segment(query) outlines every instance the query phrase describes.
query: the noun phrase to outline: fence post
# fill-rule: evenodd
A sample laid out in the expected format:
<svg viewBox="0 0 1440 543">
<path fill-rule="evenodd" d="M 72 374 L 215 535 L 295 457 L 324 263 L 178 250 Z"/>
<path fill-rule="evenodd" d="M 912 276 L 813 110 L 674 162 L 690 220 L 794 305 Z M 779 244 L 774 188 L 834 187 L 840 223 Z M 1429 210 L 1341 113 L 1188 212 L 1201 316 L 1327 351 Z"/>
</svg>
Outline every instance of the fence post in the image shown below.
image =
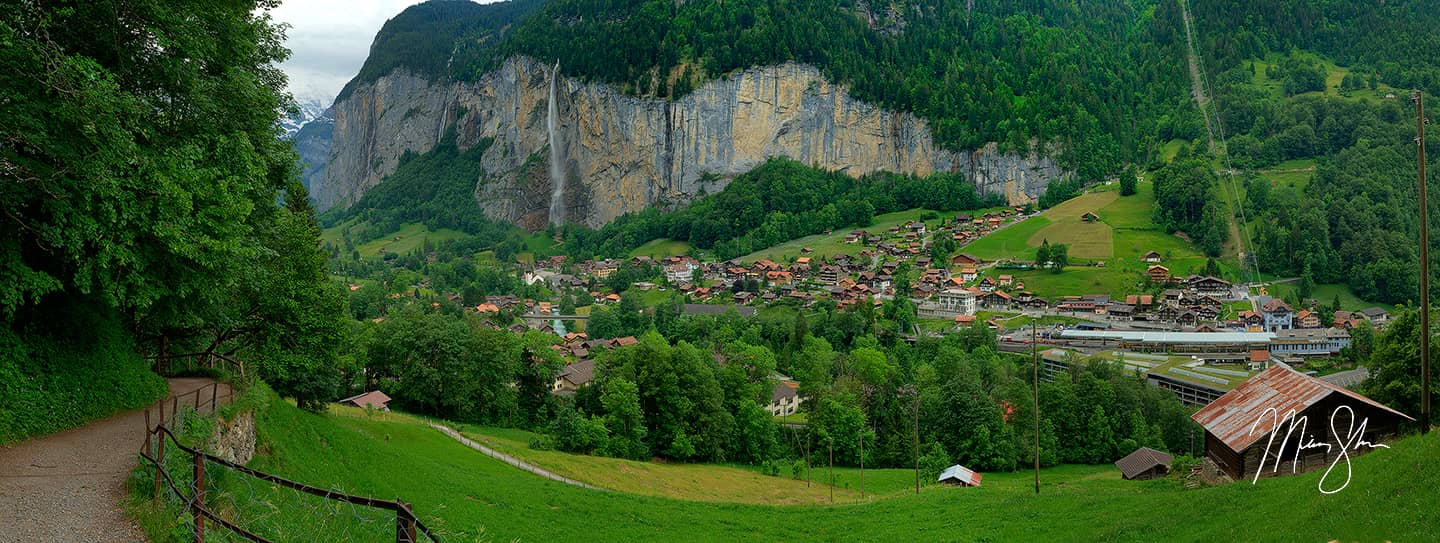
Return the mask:
<svg viewBox="0 0 1440 543">
<path fill-rule="evenodd" d="M 178 419 L 178 410 L 179 396 L 174 396 L 172 402 L 172 423 Z"/>
<path fill-rule="evenodd" d="M 201 512 L 205 506 L 205 457 L 199 454 L 194 454 L 194 499 L 192 505 L 192 514 L 194 521 L 195 543 L 203 543 L 205 531 L 204 517 Z"/>
<path fill-rule="evenodd" d="M 398 500 L 397 501 L 399 507 L 396 511 L 397 530 L 396 535 L 396 543 L 416 543 L 417 529 L 414 516 L 410 505 Z"/>
<path fill-rule="evenodd" d="M 161 496 L 161 486 L 162 484 L 166 446 L 163 434 L 156 437 L 157 449 L 155 459 L 156 468 L 153 497 L 158 500 Z M 162 416 L 163 414 L 163 401 L 162 403 Z"/>
<path fill-rule="evenodd" d="M 144 410 L 145 426 L 145 441 L 142 450 L 148 454 L 150 452 L 151 444 L 151 436 L 153 429 L 151 423 L 150 408 L 148 407 Z"/>
<path fill-rule="evenodd" d="M 200 411 L 201 403 L 201 389 L 197 389 L 194 391 L 195 399 L 194 406 L 197 413 Z"/>
<path fill-rule="evenodd" d="M 216 383 L 212 383 L 211 413 L 212 415 L 218 413 L 218 405 L 217 401 L 218 389 L 218 382 Z"/>
</svg>

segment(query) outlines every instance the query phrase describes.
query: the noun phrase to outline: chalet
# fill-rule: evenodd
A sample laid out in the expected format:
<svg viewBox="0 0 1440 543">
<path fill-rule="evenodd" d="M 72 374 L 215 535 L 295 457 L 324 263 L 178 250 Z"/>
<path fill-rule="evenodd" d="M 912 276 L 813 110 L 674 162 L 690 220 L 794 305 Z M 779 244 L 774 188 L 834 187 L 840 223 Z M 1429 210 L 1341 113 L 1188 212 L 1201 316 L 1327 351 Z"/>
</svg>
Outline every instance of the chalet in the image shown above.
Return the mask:
<svg viewBox="0 0 1440 543">
<path fill-rule="evenodd" d="M 949 467 L 942 472 L 938 478 L 938 482 L 953 486 L 972 487 L 977 487 L 981 485 L 982 475 L 957 464 Z"/>
<path fill-rule="evenodd" d="M 833 285 L 838 284 L 839 280 L 845 275 L 843 270 L 839 266 L 832 265 L 828 266 L 822 266 L 816 277 L 822 283 Z"/>
<path fill-rule="evenodd" d="M 972 315 L 957 315 L 954 320 L 956 326 L 960 328 L 968 328 L 973 326 L 976 319 L 976 317 Z"/>
<path fill-rule="evenodd" d="M 1282 300 L 1278 298 L 1272 298 L 1264 302 L 1261 308 L 1261 312 L 1263 319 L 1263 327 L 1270 331 L 1283 330 L 1293 328 L 1293 312 L 1290 306 Z"/>
<path fill-rule="evenodd" d="M 1099 221 L 1099 216 L 1092 212 L 1087 212 L 1081 215 L 1082 221 L 1089 223 L 1093 223 Z"/>
<path fill-rule="evenodd" d="M 986 218 L 987 226 L 991 229 L 999 228 L 998 227 L 1003 221 L 1002 217 L 997 216 L 994 216 Z"/>
<path fill-rule="evenodd" d="M 994 279 L 990 277 L 986 277 L 982 279 L 978 287 L 984 292 L 991 292 L 996 290 L 998 285 Z"/>
<path fill-rule="evenodd" d="M 770 271 L 766 273 L 767 282 L 771 287 L 788 284 L 793 281 L 794 277 L 789 271 Z"/>
<path fill-rule="evenodd" d="M 1263 316 L 1258 312 L 1246 310 L 1238 313 L 1240 324 L 1248 330 L 1263 330 L 1264 322 Z"/>
<path fill-rule="evenodd" d="M 1013 275 L 1005 274 L 999 275 L 998 282 L 999 286 L 1004 287 L 1013 286 L 1015 282 Z"/>
<path fill-rule="evenodd" d="M 798 394 L 798 384 L 792 381 L 776 380 L 772 386 L 772 392 L 770 400 L 765 406 L 772 416 L 784 416 L 793 415 L 797 412 L 802 400 Z"/>
<path fill-rule="evenodd" d="M 1150 307 L 1154 305 L 1154 297 L 1151 295 L 1126 295 L 1125 304 L 1130 305 L 1142 310 Z"/>
<path fill-rule="evenodd" d="M 977 267 L 984 262 L 980 259 L 970 254 L 962 253 L 951 258 L 951 266 L 972 267 Z"/>
<path fill-rule="evenodd" d="M 797 265 L 806 266 L 808 267 L 811 263 L 812 259 L 809 257 L 798 257 L 795 262 Z"/>
<path fill-rule="evenodd" d="M 767 259 L 762 259 L 755 262 L 752 267 L 763 272 L 781 269 L 780 268 L 779 264 Z"/>
<path fill-rule="evenodd" d="M 1149 251 L 1142 256 L 1142 261 L 1148 263 L 1157 264 L 1161 262 L 1161 256 L 1158 252 L 1154 251 Z"/>
<path fill-rule="evenodd" d="M 1030 309 L 1042 310 L 1048 308 L 1049 304 L 1046 299 L 1038 297 L 1032 297 L 1029 301 L 1025 302 L 1025 306 Z"/>
<path fill-rule="evenodd" d="M 1414 419 L 1370 399 L 1325 381 L 1304 375 L 1282 364 L 1275 364 L 1191 415 L 1205 429 L 1205 457 L 1234 481 L 1302 471 L 1330 465 L 1342 451 L 1350 457 L 1369 451 L 1368 443 L 1380 444 L 1396 435 L 1400 424 Z M 1363 428 L 1363 433 L 1348 439 L 1329 432 L 1328 428 Z"/>
<path fill-rule="evenodd" d="M 993 291 L 983 295 L 980 299 L 981 305 L 991 308 L 1006 308 L 1010 306 L 1013 301 L 1013 297 L 1002 291 Z"/>
<path fill-rule="evenodd" d="M 1302 310 L 1295 315 L 1294 320 L 1296 328 L 1317 328 L 1321 327 L 1321 322 L 1318 313 L 1308 310 Z"/>
<path fill-rule="evenodd" d="M 595 374 L 595 362 L 591 360 L 585 360 L 566 366 L 560 371 L 552 385 L 552 393 L 558 394 L 571 393 L 593 381 Z"/>
<path fill-rule="evenodd" d="M 389 411 L 387 405 L 391 398 L 379 391 L 370 391 L 365 393 L 345 398 L 339 401 L 340 405 L 368 409 L 375 409 L 383 411 Z"/>
<path fill-rule="evenodd" d="M 1212 306 L 1204 305 L 1194 307 L 1190 310 L 1196 314 L 1197 322 L 1200 321 L 1213 322 L 1219 320 L 1219 310 Z"/>
<path fill-rule="evenodd" d="M 1169 305 L 1179 305 L 1185 294 L 1181 289 L 1166 289 L 1162 294 L 1163 302 Z"/>
<path fill-rule="evenodd" d="M 1107 312 L 1113 319 L 1117 320 L 1126 321 L 1133 320 L 1135 310 L 1134 306 L 1124 304 L 1112 303 L 1107 308 Z"/>
<path fill-rule="evenodd" d="M 1231 283 L 1215 277 L 1207 276 L 1197 277 L 1190 280 L 1186 286 L 1200 294 L 1222 297 L 1227 297 L 1231 295 L 1232 285 Z"/>
<path fill-rule="evenodd" d="M 1141 447 L 1134 452 L 1115 462 L 1115 466 L 1120 470 L 1125 480 L 1146 480 L 1164 477 L 1169 473 L 1169 468 L 1173 459 L 1171 455 L 1148 447 Z"/>
<path fill-rule="evenodd" d="M 1149 279 L 1153 282 L 1162 284 L 1170 282 L 1171 278 L 1170 271 L 1167 267 L 1157 264 L 1155 265 L 1151 265 L 1146 268 L 1146 273 Z"/>
<path fill-rule="evenodd" d="M 960 281 L 967 283 L 973 281 L 978 277 L 978 272 L 976 268 L 970 267 L 961 268 L 960 275 Z"/>
<path fill-rule="evenodd" d="M 1377 326 L 1385 325 L 1389 319 L 1389 315 L 1384 309 L 1377 307 L 1373 307 L 1360 310 L 1359 313 L 1367 320 Z"/>
</svg>

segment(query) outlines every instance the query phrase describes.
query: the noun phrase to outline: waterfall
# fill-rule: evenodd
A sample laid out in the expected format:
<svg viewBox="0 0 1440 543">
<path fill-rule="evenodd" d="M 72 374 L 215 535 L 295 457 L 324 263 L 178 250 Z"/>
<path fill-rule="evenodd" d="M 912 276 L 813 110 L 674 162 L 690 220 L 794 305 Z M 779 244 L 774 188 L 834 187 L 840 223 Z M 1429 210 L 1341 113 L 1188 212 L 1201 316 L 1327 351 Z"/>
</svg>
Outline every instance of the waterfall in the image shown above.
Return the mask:
<svg viewBox="0 0 1440 543">
<path fill-rule="evenodd" d="M 552 192 L 549 211 L 549 222 L 558 226 L 564 223 L 565 217 L 565 209 L 563 200 L 564 180 L 561 152 L 562 144 L 557 135 L 558 114 L 557 105 L 557 85 L 560 66 L 558 58 L 550 81 L 547 120 L 547 127 L 550 149 L 549 172 L 552 184 Z"/>
</svg>

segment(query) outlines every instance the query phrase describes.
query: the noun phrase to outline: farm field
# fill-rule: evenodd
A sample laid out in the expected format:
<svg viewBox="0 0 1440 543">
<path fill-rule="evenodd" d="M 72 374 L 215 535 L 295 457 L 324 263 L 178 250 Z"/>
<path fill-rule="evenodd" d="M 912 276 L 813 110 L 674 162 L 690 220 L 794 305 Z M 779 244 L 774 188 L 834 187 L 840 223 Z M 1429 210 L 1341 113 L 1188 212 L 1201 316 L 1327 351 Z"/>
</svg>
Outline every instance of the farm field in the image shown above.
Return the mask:
<svg viewBox="0 0 1440 543">
<path fill-rule="evenodd" d="M 628 253 L 630 257 L 647 256 L 656 259 L 672 256 L 691 254 L 691 256 L 698 256 L 691 253 L 691 247 L 688 242 L 679 240 L 674 240 L 667 238 L 659 238 L 646 243 Z"/>
<path fill-rule="evenodd" d="M 888 497 L 862 504 L 785 506 L 685 501 L 609 491 L 589 491 L 536 477 L 470 450 L 438 432 L 394 416 L 349 417 L 308 414 L 276 400 L 258 416 L 261 453 L 250 466 L 316 485 L 366 495 L 400 498 L 413 504 L 421 519 L 447 540 L 620 541 L 870 541 L 900 537 L 918 540 L 1070 541 L 1243 540 L 1261 541 L 1364 540 L 1425 540 L 1434 534 L 1428 495 L 1407 490 L 1440 484 L 1440 468 L 1428 460 L 1440 451 L 1440 436 L 1413 437 L 1352 461 L 1352 483 L 1342 492 L 1327 496 L 1316 491 L 1320 472 L 1186 491 L 1173 480 L 1121 481 L 1111 466 L 1064 466 L 1044 471 L 1040 495 L 1033 494 L 1030 472 L 986 474 L 981 488 L 924 487 L 919 496 L 902 490 L 906 470 L 866 471 L 867 482 Z M 315 522 L 316 504 L 288 493 L 267 493 L 266 487 L 228 475 L 215 479 L 241 500 L 234 511 L 238 519 L 263 518 L 277 530 L 304 534 Z M 350 522 L 347 533 L 359 537 L 393 535 L 393 521 L 367 521 L 346 509 L 332 523 Z M 836 470 L 841 480 L 855 489 L 859 473 Z M 1175 514 L 1204 504 L 1206 515 Z M 964 515 L 936 511 L 964 511 Z"/>
<path fill-rule="evenodd" d="M 1104 294 L 1115 296 L 1137 293 L 1145 286 L 1144 271 L 1149 264 L 1140 261 L 1144 254 L 1152 250 L 1162 255 L 1162 263 L 1175 275 L 1203 274 L 1208 259 L 1183 239 L 1166 233 L 1153 222 L 1154 197 L 1153 182 L 1141 181 L 1137 186 L 1137 194 L 1126 197 L 1118 196 L 1118 187 L 1105 186 L 1053 207 L 1040 215 L 985 237 L 959 250 L 987 260 L 1010 258 L 1022 261 L 1033 260 L 1036 248 L 1044 241 L 1070 244 L 1069 254 L 1072 265 L 1059 274 L 1044 270 L 986 270 L 983 275 L 1011 274 L 1030 291 L 1047 298 L 1065 295 Z M 1080 217 L 1087 212 L 1094 212 L 1100 219 L 1094 223 L 1085 223 Z M 1223 261 L 1217 261 L 1226 277 L 1238 275 Z"/>
</svg>

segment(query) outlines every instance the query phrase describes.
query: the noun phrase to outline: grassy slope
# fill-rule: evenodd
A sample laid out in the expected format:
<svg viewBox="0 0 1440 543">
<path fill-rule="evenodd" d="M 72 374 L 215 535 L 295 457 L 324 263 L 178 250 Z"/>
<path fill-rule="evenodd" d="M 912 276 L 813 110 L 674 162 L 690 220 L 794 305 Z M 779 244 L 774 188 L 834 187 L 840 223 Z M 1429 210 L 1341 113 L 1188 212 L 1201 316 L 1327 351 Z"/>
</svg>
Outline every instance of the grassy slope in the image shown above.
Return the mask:
<svg viewBox="0 0 1440 543">
<path fill-rule="evenodd" d="M 355 247 L 362 257 L 374 257 L 379 255 L 382 248 L 388 253 L 406 254 L 421 246 L 424 240 L 428 239 L 433 243 L 462 238 L 467 235 L 457 230 L 447 229 L 431 231 L 422 223 L 404 223 L 398 231 L 389 233 L 379 239 L 369 240 Z M 324 230 L 321 234 L 321 243 L 328 243 L 338 246 L 343 246 L 342 231 L 361 225 L 354 222 L 347 222 Z"/>
<path fill-rule="evenodd" d="M 1207 259 L 1187 242 L 1166 232 L 1153 222 L 1154 198 L 1153 183 L 1143 181 L 1137 185 L 1137 195 L 1118 197 L 1118 186 L 1107 186 L 1056 206 L 1038 216 L 980 239 L 960 250 L 985 259 L 1014 258 L 1021 261 L 1033 260 L 1036 248 L 1046 238 L 1051 243 L 1072 243 L 1070 255 L 1073 265 L 1060 274 L 1041 271 L 988 270 L 987 275 L 1012 274 L 1031 291 L 1043 297 L 1097 293 L 1117 296 L 1139 292 L 1143 285 L 1143 271 L 1148 264 L 1139 261 L 1143 254 L 1152 250 L 1163 254 L 1162 264 L 1171 269 L 1172 274 L 1183 275 L 1202 272 Z M 1078 217 L 1086 211 L 1094 211 L 1100 218 L 1100 223 L 1084 224 Z M 1090 260 L 1105 261 L 1105 268 L 1088 266 Z"/>
<path fill-rule="evenodd" d="M 826 257 L 839 254 L 855 255 L 867 247 L 860 243 L 848 244 L 843 241 L 851 230 L 862 229 L 872 233 L 884 232 L 890 228 L 919 218 L 926 210 L 913 209 L 904 211 L 875 216 L 872 225 L 864 228 L 851 228 L 834 230 L 831 234 L 821 234 L 804 237 L 767 248 L 738 258 L 741 262 L 748 263 L 763 259 L 767 259 L 778 262 L 787 262 L 802 255 L 802 249 L 808 247 L 814 249 L 815 253 L 803 256 Z M 931 220 L 930 224 L 938 224 L 938 221 Z"/>
<path fill-rule="evenodd" d="M 1317 493 L 1318 473 L 1190 491 L 1181 490 L 1171 481 L 1125 482 L 1093 468 L 1063 468 L 1044 478 L 1039 497 L 1028 488 L 1028 473 L 987 474 L 985 487 L 971 489 L 928 487 L 918 496 L 906 494 L 864 505 L 814 506 L 764 506 L 689 502 L 579 489 L 537 478 L 468 450 L 435 431 L 402 422 L 315 416 L 280 403 L 260 419 L 261 456 L 252 465 L 314 484 L 413 502 L 422 519 L 455 540 L 470 540 L 482 533 L 499 540 L 578 541 L 684 540 L 691 541 L 867 541 L 898 536 L 921 540 L 1104 540 L 1127 541 L 1194 540 L 1308 541 L 1325 540 L 1423 540 L 1432 538 L 1434 497 L 1427 492 L 1440 482 L 1440 469 L 1427 460 L 1440 452 L 1440 436 L 1412 438 L 1355 461 L 1351 487 L 1333 496 Z M 1185 514 L 1203 507 L 1204 514 Z"/>
<path fill-rule="evenodd" d="M 658 259 L 670 256 L 674 256 L 690 254 L 691 248 L 689 242 L 678 240 L 674 240 L 667 238 L 659 238 L 646 243 L 628 253 L 630 257 L 645 256 Z"/>
</svg>

